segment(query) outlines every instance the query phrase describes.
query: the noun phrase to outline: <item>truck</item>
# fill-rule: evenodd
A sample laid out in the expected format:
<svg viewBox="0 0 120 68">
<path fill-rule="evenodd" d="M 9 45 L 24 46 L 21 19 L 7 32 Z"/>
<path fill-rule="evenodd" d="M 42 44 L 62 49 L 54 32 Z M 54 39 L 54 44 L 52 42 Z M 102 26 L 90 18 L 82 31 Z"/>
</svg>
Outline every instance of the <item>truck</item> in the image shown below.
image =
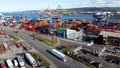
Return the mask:
<svg viewBox="0 0 120 68">
<path fill-rule="evenodd" d="M 6 65 L 7 63 L 8 68 L 13 68 L 13 64 L 11 60 L 12 59 L 8 59 L 6 60 L 5 61 Z"/>
<path fill-rule="evenodd" d="M 62 53 L 55 49 L 52 49 L 50 52 L 54 55 L 59 58 L 63 61 L 66 62 L 67 61 L 67 57 Z"/>
<path fill-rule="evenodd" d="M 23 58 L 20 56 L 17 57 L 18 64 L 20 67 L 24 67 L 25 65 Z"/>
<path fill-rule="evenodd" d="M 24 53 L 25 54 L 25 58 L 26 58 L 28 62 L 29 60 L 29 62 L 33 67 L 38 65 L 37 64 L 37 63 L 35 59 L 34 59 L 30 53 Z"/>
</svg>

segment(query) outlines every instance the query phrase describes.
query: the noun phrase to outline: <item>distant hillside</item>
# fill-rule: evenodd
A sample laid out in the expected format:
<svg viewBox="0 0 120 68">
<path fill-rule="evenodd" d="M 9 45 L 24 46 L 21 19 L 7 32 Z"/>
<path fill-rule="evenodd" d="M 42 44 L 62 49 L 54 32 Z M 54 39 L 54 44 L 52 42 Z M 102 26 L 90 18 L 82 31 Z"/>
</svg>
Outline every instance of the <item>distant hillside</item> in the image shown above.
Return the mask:
<svg viewBox="0 0 120 68">
<path fill-rule="evenodd" d="M 84 12 L 95 12 L 100 11 L 98 12 L 103 11 L 109 11 L 113 13 L 115 13 L 119 11 L 120 13 L 120 7 L 85 7 L 81 8 L 76 8 L 64 9 L 67 10 L 69 12 L 77 12 L 75 13 Z M 41 11 L 42 10 L 29 10 L 27 11 L 19 11 L 22 12 L 28 12 L 37 13 Z"/>
<path fill-rule="evenodd" d="M 68 11 L 73 12 L 73 11 L 78 12 L 86 12 L 91 11 L 89 12 L 102 11 L 110 11 L 114 13 L 115 12 L 120 11 L 120 7 L 86 7 L 82 8 L 75 8 L 67 9 Z"/>
</svg>

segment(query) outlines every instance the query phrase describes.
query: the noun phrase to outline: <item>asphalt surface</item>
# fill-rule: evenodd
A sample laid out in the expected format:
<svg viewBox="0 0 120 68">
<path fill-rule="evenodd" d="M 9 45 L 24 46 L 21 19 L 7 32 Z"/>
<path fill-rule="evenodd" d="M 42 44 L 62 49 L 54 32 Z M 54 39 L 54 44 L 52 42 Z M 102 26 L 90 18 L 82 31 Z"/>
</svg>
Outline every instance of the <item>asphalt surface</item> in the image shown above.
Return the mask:
<svg viewBox="0 0 120 68">
<path fill-rule="evenodd" d="M 67 62 L 65 62 L 65 63 L 56 57 L 52 55 L 48 52 L 45 50 L 49 50 L 52 48 L 50 48 L 45 44 L 37 40 L 33 40 L 33 38 L 24 34 L 18 33 L 14 33 L 12 32 L 14 31 L 10 30 L 1 29 L 1 31 L 3 31 L 9 34 L 18 36 L 19 37 L 29 44 L 39 52 L 47 58 L 57 66 L 57 68 L 90 68 L 81 63 L 68 57 L 67 58 Z"/>
</svg>

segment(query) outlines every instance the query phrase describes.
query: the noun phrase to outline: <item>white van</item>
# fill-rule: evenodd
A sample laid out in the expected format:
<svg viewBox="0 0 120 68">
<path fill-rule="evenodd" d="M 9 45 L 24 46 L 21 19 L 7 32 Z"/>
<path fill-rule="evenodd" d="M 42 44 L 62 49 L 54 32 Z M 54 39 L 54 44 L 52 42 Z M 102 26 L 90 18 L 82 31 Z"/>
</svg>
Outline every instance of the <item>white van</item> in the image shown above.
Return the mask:
<svg viewBox="0 0 120 68">
<path fill-rule="evenodd" d="M 22 67 L 25 65 L 23 58 L 20 56 L 17 57 L 18 64 L 21 68 Z"/>
<path fill-rule="evenodd" d="M 7 63 L 8 68 L 13 68 L 13 64 L 11 60 L 12 59 L 7 59 L 6 61 L 5 59 L 6 65 Z"/>
<path fill-rule="evenodd" d="M 16 66 L 17 68 L 18 64 L 18 63 L 16 59 L 14 59 L 13 62 L 14 66 Z"/>
</svg>

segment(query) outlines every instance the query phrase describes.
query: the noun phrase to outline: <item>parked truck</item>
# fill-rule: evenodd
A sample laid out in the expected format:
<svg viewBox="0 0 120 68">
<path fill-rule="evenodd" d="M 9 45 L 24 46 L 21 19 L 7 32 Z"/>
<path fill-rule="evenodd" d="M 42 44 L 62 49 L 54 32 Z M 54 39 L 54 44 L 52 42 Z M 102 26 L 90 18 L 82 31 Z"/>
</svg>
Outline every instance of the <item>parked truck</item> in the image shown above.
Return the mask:
<svg viewBox="0 0 120 68">
<path fill-rule="evenodd" d="M 54 55 L 59 58 L 63 61 L 66 62 L 67 60 L 66 56 L 62 53 L 55 49 L 52 49 L 50 52 Z"/>
<path fill-rule="evenodd" d="M 5 59 L 6 65 L 7 63 L 8 68 L 13 68 L 13 64 L 11 60 L 12 59 L 7 59 L 6 61 Z"/>
<path fill-rule="evenodd" d="M 32 57 L 30 53 L 25 53 L 25 59 L 26 57 L 27 61 L 29 61 L 29 62 L 33 67 L 36 66 L 37 66 L 37 64 L 36 60 Z"/>
</svg>

